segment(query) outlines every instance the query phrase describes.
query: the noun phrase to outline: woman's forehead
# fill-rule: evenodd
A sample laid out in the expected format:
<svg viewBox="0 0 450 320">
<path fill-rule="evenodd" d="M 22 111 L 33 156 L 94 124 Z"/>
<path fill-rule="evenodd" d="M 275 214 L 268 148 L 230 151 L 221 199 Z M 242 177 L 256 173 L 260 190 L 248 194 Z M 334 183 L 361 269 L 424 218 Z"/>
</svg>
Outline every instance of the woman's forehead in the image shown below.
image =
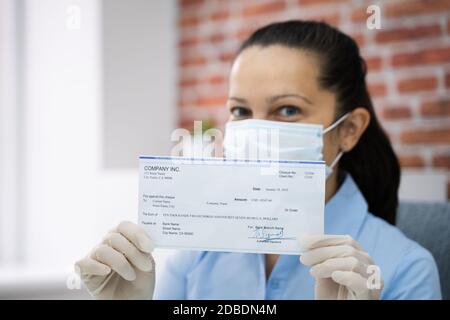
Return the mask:
<svg viewBox="0 0 450 320">
<path fill-rule="evenodd" d="M 232 67 L 232 74 L 239 74 L 253 72 L 258 72 L 262 73 L 267 72 L 275 73 L 279 72 L 288 73 L 294 73 L 300 70 L 305 72 L 309 72 L 315 75 L 319 66 L 318 55 L 309 51 L 292 48 L 280 45 L 271 45 L 266 47 L 258 46 L 253 46 L 244 50 L 239 54 Z"/>
<path fill-rule="evenodd" d="M 254 46 L 246 49 L 239 54 L 232 67 L 230 75 L 230 92 L 234 94 L 248 94 L 254 92 L 272 94 L 277 94 L 289 92 L 301 91 L 309 95 L 314 95 L 318 93 L 319 89 L 318 76 L 319 78 L 319 63 L 318 58 L 315 54 L 303 50 L 293 49 L 279 45 L 273 45 L 268 47 Z"/>
</svg>

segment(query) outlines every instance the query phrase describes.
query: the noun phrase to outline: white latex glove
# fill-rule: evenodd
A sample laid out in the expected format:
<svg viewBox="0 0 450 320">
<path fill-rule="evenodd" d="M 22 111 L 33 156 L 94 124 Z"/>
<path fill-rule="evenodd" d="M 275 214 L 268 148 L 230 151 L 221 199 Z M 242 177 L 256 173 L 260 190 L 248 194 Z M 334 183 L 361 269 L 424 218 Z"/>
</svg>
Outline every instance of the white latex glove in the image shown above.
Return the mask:
<svg viewBox="0 0 450 320">
<path fill-rule="evenodd" d="M 150 253 L 154 247 L 152 242 L 143 229 L 131 222 L 126 222 L 121 223 L 107 234 L 100 245 L 96 246 L 86 257 L 76 263 L 75 268 L 91 295 L 97 299 L 151 299 L 153 295 L 155 280 L 155 265 L 153 257 Z"/>
<path fill-rule="evenodd" d="M 375 300 L 379 299 L 383 284 L 381 276 L 377 277 L 379 283 L 373 283 L 373 277 L 369 280 L 372 271 L 367 267 L 375 265 L 369 254 L 365 252 L 358 242 L 348 235 L 313 235 L 300 238 L 300 246 L 305 250 L 300 258 L 300 262 L 308 266 L 311 266 L 310 273 L 315 279 L 315 299 L 343 300 L 356 299 L 371 300 Z M 370 284 L 375 284 L 375 288 Z"/>
</svg>

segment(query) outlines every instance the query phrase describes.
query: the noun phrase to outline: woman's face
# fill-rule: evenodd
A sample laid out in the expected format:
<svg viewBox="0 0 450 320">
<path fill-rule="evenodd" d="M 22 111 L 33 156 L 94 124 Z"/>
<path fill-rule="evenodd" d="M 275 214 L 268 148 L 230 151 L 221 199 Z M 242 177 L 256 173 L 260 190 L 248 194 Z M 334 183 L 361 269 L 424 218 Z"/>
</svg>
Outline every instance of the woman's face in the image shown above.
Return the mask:
<svg viewBox="0 0 450 320">
<path fill-rule="evenodd" d="M 334 122 L 336 111 L 336 93 L 320 88 L 318 81 L 319 77 L 320 63 L 317 55 L 309 52 L 277 45 L 267 47 L 253 46 L 242 51 L 233 64 L 230 75 L 229 90 L 227 105 L 230 112 L 230 121 L 248 119 L 263 119 L 276 121 L 322 124 L 325 129 Z M 324 135 L 324 159 L 329 165 L 339 151 L 339 143 L 336 129 Z"/>
</svg>

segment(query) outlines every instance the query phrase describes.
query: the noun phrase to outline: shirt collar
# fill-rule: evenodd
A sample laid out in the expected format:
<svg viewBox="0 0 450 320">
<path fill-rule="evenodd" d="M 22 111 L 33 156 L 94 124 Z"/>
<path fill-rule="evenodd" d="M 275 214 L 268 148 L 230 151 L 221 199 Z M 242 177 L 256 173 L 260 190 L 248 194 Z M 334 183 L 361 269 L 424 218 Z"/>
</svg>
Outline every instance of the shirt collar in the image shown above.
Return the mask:
<svg viewBox="0 0 450 320">
<path fill-rule="evenodd" d="M 344 173 L 344 181 L 338 190 L 329 201 L 325 204 L 325 234 L 350 234 L 355 240 L 367 214 L 368 207 L 367 203 L 352 177 L 349 173 Z"/>
</svg>

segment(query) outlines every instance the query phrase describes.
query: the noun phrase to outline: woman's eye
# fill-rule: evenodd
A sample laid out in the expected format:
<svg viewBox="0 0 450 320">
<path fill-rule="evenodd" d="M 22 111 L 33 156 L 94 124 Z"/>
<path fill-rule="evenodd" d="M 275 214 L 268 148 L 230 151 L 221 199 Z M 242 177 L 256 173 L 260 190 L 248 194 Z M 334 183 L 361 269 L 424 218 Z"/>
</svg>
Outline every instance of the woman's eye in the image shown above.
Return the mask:
<svg viewBox="0 0 450 320">
<path fill-rule="evenodd" d="M 230 111 L 232 115 L 233 116 L 237 118 L 246 117 L 250 116 L 252 111 L 247 108 L 243 107 L 233 107 Z"/>
<path fill-rule="evenodd" d="M 301 111 L 298 107 L 294 106 L 282 106 L 277 110 L 279 115 L 283 117 L 290 117 L 299 115 L 301 112 Z"/>
</svg>

